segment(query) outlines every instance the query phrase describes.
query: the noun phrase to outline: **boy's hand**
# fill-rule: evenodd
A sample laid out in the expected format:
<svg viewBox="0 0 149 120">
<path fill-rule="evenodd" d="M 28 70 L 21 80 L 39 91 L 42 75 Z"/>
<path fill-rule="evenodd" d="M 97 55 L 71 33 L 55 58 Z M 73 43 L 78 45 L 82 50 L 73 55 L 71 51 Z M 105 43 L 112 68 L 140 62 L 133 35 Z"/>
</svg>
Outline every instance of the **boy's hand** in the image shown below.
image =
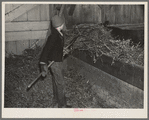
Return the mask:
<svg viewBox="0 0 149 120">
<path fill-rule="evenodd" d="M 65 55 L 69 53 L 71 51 L 68 49 L 64 49 L 63 51 L 63 55 Z"/>
<path fill-rule="evenodd" d="M 48 68 L 47 64 L 40 64 L 41 69 L 41 73 L 42 77 L 46 77 L 48 72 Z"/>
</svg>

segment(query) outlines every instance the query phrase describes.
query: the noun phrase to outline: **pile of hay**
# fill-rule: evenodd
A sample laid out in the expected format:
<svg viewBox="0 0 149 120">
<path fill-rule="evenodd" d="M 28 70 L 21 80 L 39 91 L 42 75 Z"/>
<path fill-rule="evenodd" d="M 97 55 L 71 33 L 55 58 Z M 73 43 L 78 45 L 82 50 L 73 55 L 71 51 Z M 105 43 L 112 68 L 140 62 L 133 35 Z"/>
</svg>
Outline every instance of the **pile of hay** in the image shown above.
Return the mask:
<svg viewBox="0 0 149 120">
<path fill-rule="evenodd" d="M 72 30 L 69 30 L 67 34 L 70 34 L 65 38 L 67 43 L 68 40 L 68 44 L 70 40 L 71 41 L 74 36 L 79 35 L 81 36 L 76 40 L 76 41 L 73 46 L 74 49 L 83 50 L 87 50 L 90 54 L 93 59 L 94 63 L 104 54 L 112 57 L 113 59 L 113 63 L 110 64 L 113 64 L 115 60 L 119 60 L 124 62 L 127 63 L 135 64 L 143 66 L 144 64 L 144 51 L 143 47 L 141 47 L 139 43 L 134 45 L 130 39 L 126 40 L 117 40 L 111 36 L 111 30 L 109 30 L 103 26 L 98 24 L 81 24 L 79 25 L 74 26 Z"/>
</svg>

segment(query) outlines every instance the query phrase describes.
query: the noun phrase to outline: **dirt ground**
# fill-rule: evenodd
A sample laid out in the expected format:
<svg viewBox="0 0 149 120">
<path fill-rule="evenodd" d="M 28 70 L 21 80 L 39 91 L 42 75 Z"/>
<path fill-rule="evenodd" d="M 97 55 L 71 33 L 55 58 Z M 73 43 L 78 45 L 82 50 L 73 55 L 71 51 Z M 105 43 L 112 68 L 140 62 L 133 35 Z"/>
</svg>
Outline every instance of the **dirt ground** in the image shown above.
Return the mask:
<svg viewBox="0 0 149 120">
<path fill-rule="evenodd" d="M 49 108 L 51 107 L 53 94 L 52 87 L 52 82 L 50 72 L 48 75 L 44 80 L 40 79 L 29 91 L 26 91 L 27 86 L 37 77 L 39 73 L 39 69 L 38 62 L 39 56 L 36 54 L 39 53 L 40 49 L 35 49 L 37 50 L 30 50 L 24 54 L 20 56 L 9 56 L 11 57 L 5 59 L 5 84 L 4 103 L 4 107 L 9 108 Z M 104 103 L 96 94 L 91 88 L 92 86 L 85 80 L 83 76 L 78 73 L 72 68 L 70 66 L 69 70 L 65 71 L 65 75 L 64 75 L 66 86 L 66 96 L 68 97 L 67 101 L 72 104 L 72 108 L 105 108 L 110 107 L 101 103 Z"/>
</svg>

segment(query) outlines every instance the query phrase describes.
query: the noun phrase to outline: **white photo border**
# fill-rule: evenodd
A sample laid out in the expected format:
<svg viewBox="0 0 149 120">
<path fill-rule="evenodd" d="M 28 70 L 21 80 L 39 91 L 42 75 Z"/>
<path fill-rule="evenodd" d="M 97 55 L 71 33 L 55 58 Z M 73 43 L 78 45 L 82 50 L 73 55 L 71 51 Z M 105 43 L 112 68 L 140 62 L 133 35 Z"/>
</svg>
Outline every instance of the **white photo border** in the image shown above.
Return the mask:
<svg viewBox="0 0 149 120">
<path fill-rule="evenodd" d="M 2 118 L 147 118 L 148 114 L 148 68 L 148 2 L 102 2 L 43 2 L 45 1 L 41 2 L 35 1 L 37 2 L 2 2 L 2 110 Z M 39 108 L 41 109 L 35 108 L 4 108 L 4 84 L 5 72 L 4 74 L 5 68 L 5 5 L 8 4 L 21 4 L 58 4 L 56 3 L 64 4 L 102 4 L 109 5 L 116 4 L 114 5 L 128 4 L 130 5 L 143 4 L 145 9 L 144 18 L 145 16 L 144 29 L 144 45 L 145 49 L 144 56 L 144 108 L 142 109 L 106 109 L 108 108 L 90 109 L 86 108 L 84 109 L 78 108 L 81 109 L 81 110 L 77 112 L 74 111 L 74 108 L 67 108 L 63 109 L 59 108 Z"/>
</svg>

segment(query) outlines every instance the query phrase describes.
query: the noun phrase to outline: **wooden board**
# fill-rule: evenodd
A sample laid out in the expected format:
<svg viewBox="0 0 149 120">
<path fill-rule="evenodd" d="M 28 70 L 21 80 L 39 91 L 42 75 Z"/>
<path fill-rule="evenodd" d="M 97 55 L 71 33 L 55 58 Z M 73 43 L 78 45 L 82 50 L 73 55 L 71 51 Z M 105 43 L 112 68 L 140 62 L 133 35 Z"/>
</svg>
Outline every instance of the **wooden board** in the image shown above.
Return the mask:
<svg viewBox="0 0 149 120">
<path fill-rule="evenodd" d="M 29 40 L 22 40 L 20 41 L 16 41 L 16 43 L 17 55 L 21 55 L 23 51 L 27 48 L 29 48 Z"/>
<path fill-rule="evenodd" d="M 27 15 L 27 13 L 24 13 L 24 14 L 13 20 L 13 22 L 23 22 L 28 20 Z"/>
<path fill-rule="evenodd" d="M 124 30 L 144 30 L 144 24 L 143 23 L 141 24 L 123 24 L 111 25 L 106 26 L 109 28 L 118 28 Z"/>
<path fill-rule="evenodd" d="M 73 21 L 75 23 L 80 23 L 82 21 L 82 17 L 79 16 L 79 15 L 81 12 L 81 5 L 76 5 L 76 9 L 75 7 L 74 13 L 72 17 L 70 17 L 70 21 L 67 22 Z M 67 10 L 67 12 L 68 12 L 68 11 Z M 69 24 L 70 24 L 70 23 L 69 22 Z"/>
<path fill-rule="evenodd" d="M 26 31 L 41 30 L 47 30 L 49 26 L 50 22 L 48 21 L 42 21 L 40 22 L 14 22 L 6 23 L 5 26 L 5 31 L 7 32 L 10 31 L 8 32 L 12 31 L 14 32 L 17 31 Z"/>
<path fill-rule="evenodd" d="M 23 5 L 24 4 L 5 4 L 5 14 L 9 13 L 10 12 Z"/>
<path fill-rule="evenodd" d="M 110 106 L 121 108 L 143 108 L 143 104 L 144 100 L 143 95 L 144 95 L 144 91 L 134 86 L 127 83 L 122 80 L 115 77 L 99 69 L 92 66 L 85 62 L 84 62 L 78 58 L 77 58 L 70 56 L 68 58 L 64 60 L 65 69 L 69 71 L 69 67 L 74 69 L 77 72 L 84 77 L 84 80 L 88 81 L 88 83 L 92 86 L 91 88 L 96 91 L 96 92 L 99 97 L 100 98 Z"/>
<path fill-rule="evenodd" d="M 28 12 L 28 21 L 40 21 L 40 5 L 37 5 L 35 8 Z"/>
<path fill-rule="evenodd" d="M 102 16 L 101 12 L 102 12 L 101 8 L 97 6 L 95 6 L 96 19 L 95 21 L 99 23 L 102 23 Z"/>
<path fill-rule="evenodd" d="M 6 32 L 6 36 L 5 34 L 6 38 L 5 36 L 5 41 L 11 41 L 26 40 L 41 39 L 45 39 L 47 31 L 48 30 L 43 30 L 45 31 L 32 31 L 18 32 Z"/>
<path fill-rule="evenodd" d="M 40 46 L 41 48 L 44 44 L 46 40 L 45 39 L 41 39 L 39 40 L 32 40 L 28 41 L 31 42 L 28 44 L 30 44 L 29 48 L 33 49 L 37 47 L 35 46 Z"/>
<path fill-rule="evenodd" d="M 6 22 L 11 21 L 17 18 L 21 15 L 25 13 L 36 6 L 38 5 L 34 4 L 25 4 L 27 5 L 23 5 L 17 9 L 16 9 L 8 14 L 5 15 L 5 21 L 8 21 Z"/>
<path fill-rule="evenodd" d="M 33 48 L 34 44 L 39 40 L 29 40 L 29 48 Z"/>
<path fill-rule="evenodd" d="M 17 54 L 16 43 L 16 41 L 12 41 L 10 42 L 5 42 L 5 51 L 9 54 Z"/>
<path fill-rule="evenodd" d="M 41 14 L 40 12 L 41 16 L 41 21 L 51 20 L 50 19 L 50 18 L 49 14 L 50 16 L 49 11 L 49 5 L 45 5 L 43 4 L 41 5 L 40 6 L 40 10 Z"/>
</svg>

